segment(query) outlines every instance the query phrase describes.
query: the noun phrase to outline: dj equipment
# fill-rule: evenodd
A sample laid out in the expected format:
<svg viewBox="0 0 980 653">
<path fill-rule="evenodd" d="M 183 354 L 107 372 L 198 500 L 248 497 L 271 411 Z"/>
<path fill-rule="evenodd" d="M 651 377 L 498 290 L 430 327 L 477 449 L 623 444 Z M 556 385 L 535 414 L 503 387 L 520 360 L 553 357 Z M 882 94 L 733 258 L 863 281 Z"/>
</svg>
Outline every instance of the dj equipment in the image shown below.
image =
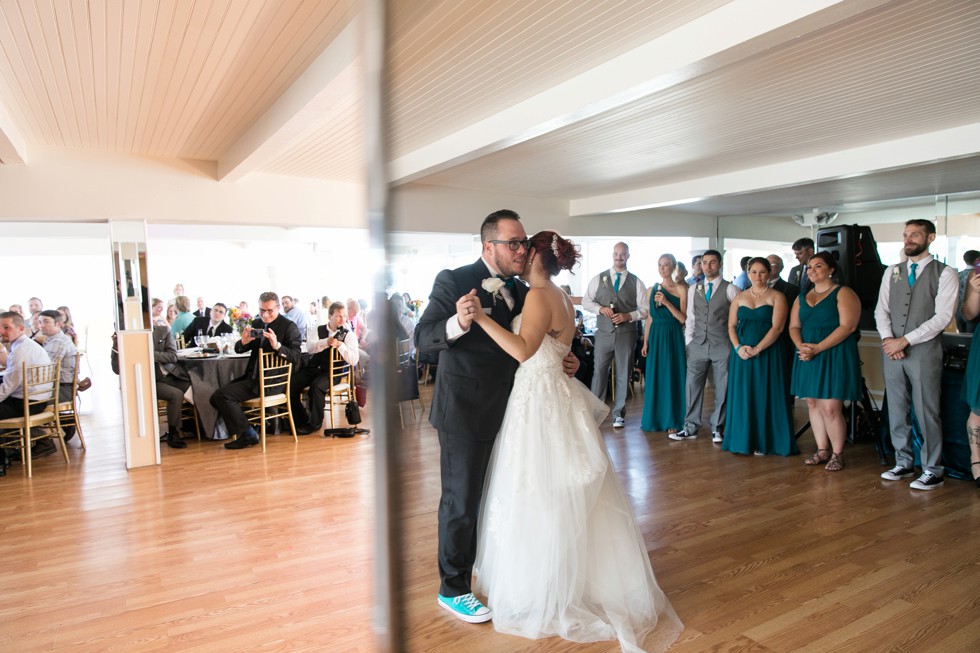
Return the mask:
<svg viewBox="0 0 980 653">
<path fill-rule="evenodd" d="M 841 225 L 819 229 L 816 234 L 815 252 L 827 251 L 833 255 L 840 268 L 840 282 L 854 290 L 861 302 L 861 315 L 858 328 L 873 330 L 875 326 L 874 313 L 883 274 L 886 266 L 882 264 L 874 237 L 870 227 L 857 225 Z"/>
</svg>

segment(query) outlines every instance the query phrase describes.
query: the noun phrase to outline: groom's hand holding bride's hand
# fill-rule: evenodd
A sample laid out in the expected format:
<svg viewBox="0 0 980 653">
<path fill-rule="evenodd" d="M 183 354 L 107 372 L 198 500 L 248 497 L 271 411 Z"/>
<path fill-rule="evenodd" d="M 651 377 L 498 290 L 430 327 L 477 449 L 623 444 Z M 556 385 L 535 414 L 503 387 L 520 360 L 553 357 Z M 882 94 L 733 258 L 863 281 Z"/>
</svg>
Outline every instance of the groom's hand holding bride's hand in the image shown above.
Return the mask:
<svg viewBox="0 0 980 653">
<path fill-rule="evenodd" d="M 469 293 L 463 296 L 456 302 L 457 314 L 457 319 L 460 327 L 465 331 L 469 329 L 475 320 L 476 322 L 478 317 L 483 314 L 479 299 L 476 295 L 476 289 L 472 289 Z"/>
</svg>

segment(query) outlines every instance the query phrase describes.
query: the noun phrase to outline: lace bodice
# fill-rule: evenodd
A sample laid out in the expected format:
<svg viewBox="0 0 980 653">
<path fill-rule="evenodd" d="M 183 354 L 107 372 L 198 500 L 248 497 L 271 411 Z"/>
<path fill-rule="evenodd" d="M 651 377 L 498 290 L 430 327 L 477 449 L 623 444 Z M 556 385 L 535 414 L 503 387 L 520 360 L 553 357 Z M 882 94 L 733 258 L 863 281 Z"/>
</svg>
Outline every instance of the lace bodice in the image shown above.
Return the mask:
<svg viewBox="0 0 980 653">
<path fill-rule="evenodd" d="M 520 365 L 521 369 L 542 372 L 554 370 L 563 374 L 563 367 L 562 362 L 570 347 L 551 336 L 546 334 L 539 348 L 532 357 Z M 520 313 L 512 320 L 511 329 L 513 333 L 519 333 L 521 324 L 521 317 Z"/>
</svg>

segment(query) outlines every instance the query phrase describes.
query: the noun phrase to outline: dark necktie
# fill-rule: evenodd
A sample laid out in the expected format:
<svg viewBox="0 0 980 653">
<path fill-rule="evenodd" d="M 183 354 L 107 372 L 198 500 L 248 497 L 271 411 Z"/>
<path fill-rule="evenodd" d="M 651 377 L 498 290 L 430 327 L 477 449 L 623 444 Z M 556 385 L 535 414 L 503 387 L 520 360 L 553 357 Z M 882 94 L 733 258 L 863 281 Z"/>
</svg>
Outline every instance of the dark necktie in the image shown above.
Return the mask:
<svg viewBox="0 0 980 653">
<path fill-rule="evenodd" d="M 510 277 L 503 278 L 505 283 L 505 287 L 511 292 L 512 296 L 516 298 L 515 292 L 516 288 L 516 278 L 512 276 Z"/>
</svg>

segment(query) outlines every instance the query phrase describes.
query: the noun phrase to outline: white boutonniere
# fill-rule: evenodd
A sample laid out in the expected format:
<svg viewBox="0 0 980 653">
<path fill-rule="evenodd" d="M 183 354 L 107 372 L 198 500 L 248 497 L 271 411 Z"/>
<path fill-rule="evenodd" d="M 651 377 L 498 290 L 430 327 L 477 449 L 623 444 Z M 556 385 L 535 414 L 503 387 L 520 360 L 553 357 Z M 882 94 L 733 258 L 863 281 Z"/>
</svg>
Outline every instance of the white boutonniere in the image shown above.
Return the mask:
<svg viewBox="0 0 980 653">
<path fill-rule="evenodd" d="M 696 291 L 699 295 L 704 293 L 704 288 L 703 284 L 698 284 L 696 287 Z"/>
<path fill-rule="evenodd" d="M 496 303 L 497 299 L 501 299 L 500 289 L 505 286 L 505 280 L 495 277 L 491 277 L 483 280 L 481 285 L 484 290 L 491 294 L 494 304 Z"/>
<path fill-rule="evenodd" d="M 606 287 L 608 286 L 608 282 L 609 278 L 608 275 L 603 275 L 601 279 L 603 286 Z"/>
<path fill-rule="evenodd" d="M 893 276 L 892 281 L 893 283 L 897 283 L 900 279 L 901 271 L 899 266 L 895 266 L 893 269 Z"/>
</svg>

